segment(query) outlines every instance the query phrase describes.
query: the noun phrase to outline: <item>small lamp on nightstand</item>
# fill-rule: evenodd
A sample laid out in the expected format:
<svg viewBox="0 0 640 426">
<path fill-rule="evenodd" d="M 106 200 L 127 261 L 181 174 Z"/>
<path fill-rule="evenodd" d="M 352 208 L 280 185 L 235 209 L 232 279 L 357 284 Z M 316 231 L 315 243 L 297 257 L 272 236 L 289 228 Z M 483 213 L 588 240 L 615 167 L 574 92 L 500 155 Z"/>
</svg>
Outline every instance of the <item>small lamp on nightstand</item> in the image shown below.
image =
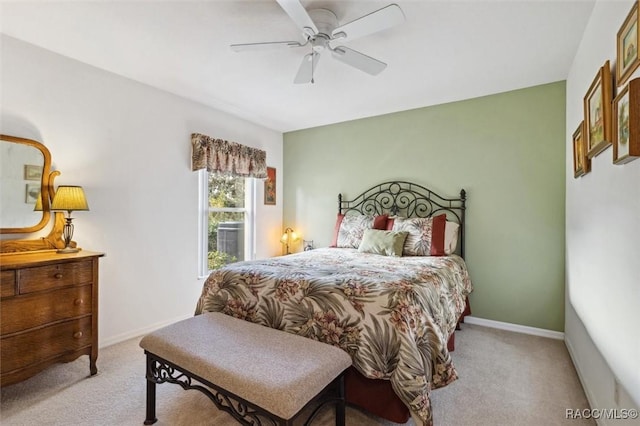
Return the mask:
<svg viewBox="0 0 640 426">
<path fill-rule="evenodd" d="M 59 186 L 56 191 L 52 201 L 51 210 L 58 211 L 67 211 L 69 215 L 65 218 L 66 222 L 63 229 L 63 233 L 65 244 L 65 248 L 57 251 L 59 253 L 71 253 L 78 252 L 79 248 L 74 248 L 70 246 L 73 235 L 74 229 L 72 222 L 71 211 L 87 211 L 89 210 L 87 201 L 82 186 Z"/>
<path fill-rule="evenodd" d="M 290 244 L 291 244 L 299 239 L 298 235 L 293 230 L 292 228 L 287 227 L 284 232 L 284 233 L 280 239 L 281 243 L 285 244 L 285 254 L 290 254 Z"/>
</svg>

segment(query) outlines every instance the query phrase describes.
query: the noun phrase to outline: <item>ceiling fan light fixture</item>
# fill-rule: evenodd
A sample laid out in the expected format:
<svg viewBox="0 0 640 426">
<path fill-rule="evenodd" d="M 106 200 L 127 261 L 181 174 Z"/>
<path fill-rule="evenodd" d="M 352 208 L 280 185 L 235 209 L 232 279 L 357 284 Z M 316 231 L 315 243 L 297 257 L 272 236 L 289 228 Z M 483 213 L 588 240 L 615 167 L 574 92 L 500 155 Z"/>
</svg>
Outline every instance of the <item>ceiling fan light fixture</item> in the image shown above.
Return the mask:
<svg viewBox="0 0 640 426">
<path fill-rule="evenodd" d="M 330 38 L 324 34 L 320 33 L 311 39 L 310 41 L 312 45 L 312 49 L 316 52 L 319 53 L 329 46 L 329 44 Z"/>
</svg>

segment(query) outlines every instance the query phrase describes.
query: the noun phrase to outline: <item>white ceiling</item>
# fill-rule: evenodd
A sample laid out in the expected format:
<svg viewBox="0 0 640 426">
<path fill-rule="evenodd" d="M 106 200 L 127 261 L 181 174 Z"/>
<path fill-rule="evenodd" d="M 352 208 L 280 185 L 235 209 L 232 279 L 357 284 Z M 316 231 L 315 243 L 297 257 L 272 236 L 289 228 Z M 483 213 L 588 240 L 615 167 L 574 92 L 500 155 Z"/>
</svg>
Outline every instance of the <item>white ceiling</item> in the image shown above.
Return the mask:
<svg viewBox="0 0 640 426">
<path fill-rule="evenodd" d="M 275 0 L 179 1 L 148 1 L 87 1 L 73 2 L 41 1 L 0 3 L 0 29 L 3 33 L 86 63 L 234 114 L 276 130 L 284 132 L 497 93 L 566 79 L 595 0 L 549 1 L 435 1 L 395 0 L 406 16 L 405 24 L 350 42 L 347 46 L 388 63 L 387 69 L 374 78 L 323 54 L 315 74 L 315 84 L 294 85 L 293 80 L 307 48 L 235 53 L 229 48 L 229 44 L 267 41 L 302 40 L 299 30 Z M 325 8 L 333 10 L 342 24 L 389 4 L 391 0 L 301 0 L 306 9 Z"/>
</svg>

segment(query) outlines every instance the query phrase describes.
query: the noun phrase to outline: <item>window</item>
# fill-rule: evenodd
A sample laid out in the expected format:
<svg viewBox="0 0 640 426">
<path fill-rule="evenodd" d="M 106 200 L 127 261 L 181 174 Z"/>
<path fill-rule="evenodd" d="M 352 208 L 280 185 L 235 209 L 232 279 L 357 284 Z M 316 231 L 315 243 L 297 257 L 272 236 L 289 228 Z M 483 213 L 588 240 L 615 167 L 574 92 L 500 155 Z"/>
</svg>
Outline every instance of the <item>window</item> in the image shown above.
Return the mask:
<svg viewBox="0 0 640 426">
<path fill-rule="evenodd" d="M 253 259 L 254 235 L 255 178 L 224 176 L 200 170 L 200 233 L 200 276 L 204 277 L 212 270 L 232 262 Z"/>
</svg>

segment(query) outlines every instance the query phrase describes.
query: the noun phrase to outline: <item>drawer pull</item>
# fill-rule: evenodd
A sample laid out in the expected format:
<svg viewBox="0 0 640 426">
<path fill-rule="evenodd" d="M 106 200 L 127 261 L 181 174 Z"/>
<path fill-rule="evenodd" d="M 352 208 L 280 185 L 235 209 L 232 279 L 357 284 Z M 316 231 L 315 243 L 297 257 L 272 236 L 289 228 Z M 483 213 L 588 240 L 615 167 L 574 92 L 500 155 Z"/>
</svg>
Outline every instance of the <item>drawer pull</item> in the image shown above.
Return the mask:
<svg viewBox="0 0 640 426">
<path fill-rule="evenodd" d="M 63 274 L 61 273 L 57 273 L 53 276 L 57 279 L 61 279 L 63 278 Z"/>
<path fill-rule="evenodd" d="M 74 305 L 77 306 L 79 306 L 83 304 L 84 303 L 83 299 L 75 299 L 74 301 Z"/>
<path fill-rule="evenodd" d="M 73 335 L 74 338 L 77 339 L 81 338 L 83 336 L 83 332 L 81 331 L 77 331 L 79 332 L 75 332 Z"/>
</svg>

